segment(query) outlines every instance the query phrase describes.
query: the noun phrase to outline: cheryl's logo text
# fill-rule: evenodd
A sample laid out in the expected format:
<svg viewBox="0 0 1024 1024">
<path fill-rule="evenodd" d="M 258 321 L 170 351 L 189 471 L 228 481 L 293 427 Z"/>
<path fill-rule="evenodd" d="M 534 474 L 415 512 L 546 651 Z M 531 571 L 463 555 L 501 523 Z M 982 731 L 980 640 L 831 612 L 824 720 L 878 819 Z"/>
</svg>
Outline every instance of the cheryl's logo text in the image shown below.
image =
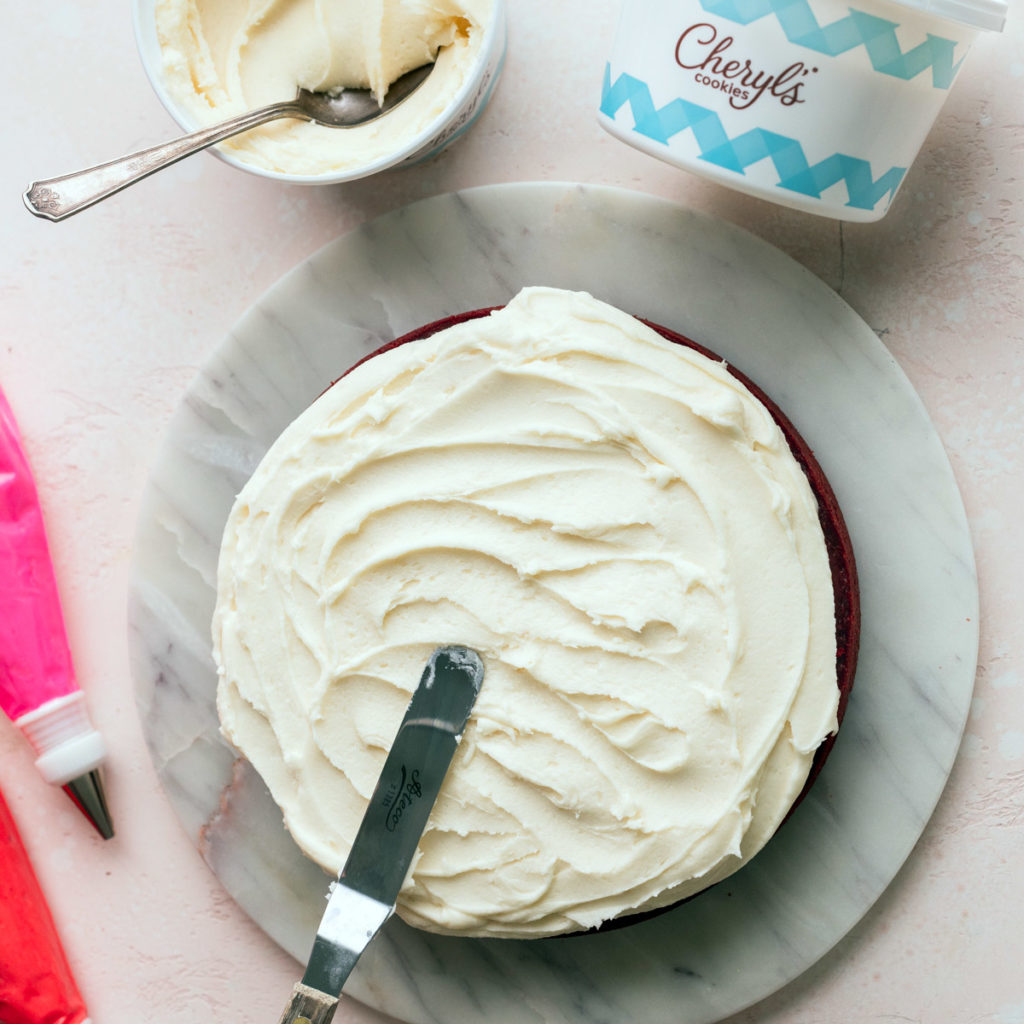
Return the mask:
<svg viewBox="0 0 1024 1024">
<path fill-rule="evenodd" d="M 725 54 L 733 47 L 734 39 L 729 35 L 720 35 L 714 25 L 705 22 L 692 25 L 679 36 L 675 48 L 675 60 L 680 67 L 695 72 L 695 81 L 700 85 L 718 90 L 729 97 L 729 103 L 735 110 L 747 109 L 766 95 L 774 97 L 785 108 L 806 101 L 801 95 L 807 76 L 818 72 L 818 67 L 809 67 L 800 60 L 774 74 L 755 68 L 750 59 L 739 59 Z"/>
</svg>

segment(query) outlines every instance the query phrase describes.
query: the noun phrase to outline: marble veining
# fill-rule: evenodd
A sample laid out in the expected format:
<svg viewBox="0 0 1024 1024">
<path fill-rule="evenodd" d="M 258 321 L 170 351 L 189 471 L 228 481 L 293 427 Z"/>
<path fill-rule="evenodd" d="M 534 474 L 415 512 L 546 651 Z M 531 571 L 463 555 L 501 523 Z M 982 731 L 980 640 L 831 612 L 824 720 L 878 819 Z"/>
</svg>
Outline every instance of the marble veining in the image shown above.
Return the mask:
<svg viewBox="0 0 1024 1024">
<path fill-rule="evenodd" d="M 213 353 L 178 410 L 151 475 L 139 522 L 130 615 L 132 667 L 145 735 L 166 793 L 184 826 L 228 892 L 283 948 L 305 960 L 329 881 L 294 845 L 260 779 L 223 742 L 217 728 L 209 628 L 219 535 L 235 495 L 278 432 L 340 372 L 380 344 L 424 322 L 458 311 L 502 303 L 528 283 L 580 289 L 695 338 L 737 365 L 779 402 L 814 449 L 844 509 L 857 557 L 863 596 L 862 655 L 846 721 L 825 770 L 809 796 L 763 852 L 739 874 L 681 907 L 631 928 L 580 937 L 521 942 L 443 938 L 420 933 L 393 919 L 363 957 L 345 992 L 404 1021 L 598 1024 L 602 1021 L 709 1024 L 775 991 L 828 951 L 862 916 L 892 879 L 922 832 L 950 772 L 971 698 L 977 650 L 977 583 L 965 515 L 945 453 L 916 394 L 875 334 L 829 289 L 788 257 L 735 227 L 646 195 L 597 186 L 517 183 L 432 198 L 388 214 L 327 246 L 272 287 Z"/>
</svg>

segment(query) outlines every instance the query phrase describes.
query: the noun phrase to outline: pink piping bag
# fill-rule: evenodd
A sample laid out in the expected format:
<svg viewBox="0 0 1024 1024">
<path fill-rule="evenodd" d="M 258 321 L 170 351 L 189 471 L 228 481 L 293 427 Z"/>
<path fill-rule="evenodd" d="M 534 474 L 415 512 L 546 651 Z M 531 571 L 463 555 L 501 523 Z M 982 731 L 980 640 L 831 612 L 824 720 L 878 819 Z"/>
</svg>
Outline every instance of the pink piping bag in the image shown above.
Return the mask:
<svg viewBox="0 0 1024 1024">
<path fill-rule="evenodd" d="M 102 737 L 92 726 L 74 671 L 36 489 L 10 407 L 0 390 L 0 708 L 22 730 L 37 753 L 36 765 L 45 780 L 62 787 L 105 839 L 114 833 L 99 771 L 106 752 Z"/>
</svg>

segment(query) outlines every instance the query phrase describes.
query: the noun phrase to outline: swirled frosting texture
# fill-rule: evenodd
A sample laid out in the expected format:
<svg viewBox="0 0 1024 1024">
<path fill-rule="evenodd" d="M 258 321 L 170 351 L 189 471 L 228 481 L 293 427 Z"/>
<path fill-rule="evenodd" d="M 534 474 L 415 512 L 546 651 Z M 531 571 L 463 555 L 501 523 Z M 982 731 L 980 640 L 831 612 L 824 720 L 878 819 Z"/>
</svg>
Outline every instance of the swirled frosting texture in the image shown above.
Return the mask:
<svg viewBox="0 0 1024 1024">
<path fill-rule="evenodd" d="M 305 175 L 360 168 L 401 148 L 440 115 L 468 77 L 492 12 L 489 0 L 156 0 L 155 17 L 163 61 L 163 79 L 170 96 L 201 125 L 212 124 L 261 105 L 294 98 L 297 87 L 326 92 L 344 88 L 370 88 L 379 100 L 403 73 L 436 60 L 437 67 L 413 96 L 383 118 L 362 126 L 340 130 L 295 120 L 277 121 L 223 143 L 224 148 L 245 162 L 274 171 Z"/>
<path fill-rule="evenodd" d="M 536 288 L 523 291 L 503 310 L 376 356 L 339 381 L 282 434 L 237 500 L 224 534 L 214 632 L 222 729 L 265 778 L 299 846 L 332 873 L 340 869 L 422 666 L 438 643 L 470 644 L 485 657 L 486 681 L 398 902 L 405 920 L 432 930 L 496 936 L 538 936 L 587 928 L 625 913 L 666 905 L 734 871 L 767 841 L 801 790 L 818 744 L 836 725 L 835 625 L 829 564 L 810 486 L 767 410 L 718 363 L 666 340 L 634 319 L 582 293 Z"/>
</svg>

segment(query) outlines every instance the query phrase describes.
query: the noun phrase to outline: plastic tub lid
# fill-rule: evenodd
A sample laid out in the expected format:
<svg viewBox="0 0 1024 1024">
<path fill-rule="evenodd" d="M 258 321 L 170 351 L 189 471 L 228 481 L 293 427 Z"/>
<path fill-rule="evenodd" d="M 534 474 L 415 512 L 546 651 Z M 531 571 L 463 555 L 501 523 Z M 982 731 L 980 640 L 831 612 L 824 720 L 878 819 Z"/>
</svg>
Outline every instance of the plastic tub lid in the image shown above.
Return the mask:
<svg viewBox="0 0 1024 1024">
<path fill-rule="evenodd" d="M 1002 31 L 1007 17 L 1008 9 L 1008 0 L 894 0 L 901 6 L 962 23 L 976 28 L 994 31 Z"/>
</svg>

